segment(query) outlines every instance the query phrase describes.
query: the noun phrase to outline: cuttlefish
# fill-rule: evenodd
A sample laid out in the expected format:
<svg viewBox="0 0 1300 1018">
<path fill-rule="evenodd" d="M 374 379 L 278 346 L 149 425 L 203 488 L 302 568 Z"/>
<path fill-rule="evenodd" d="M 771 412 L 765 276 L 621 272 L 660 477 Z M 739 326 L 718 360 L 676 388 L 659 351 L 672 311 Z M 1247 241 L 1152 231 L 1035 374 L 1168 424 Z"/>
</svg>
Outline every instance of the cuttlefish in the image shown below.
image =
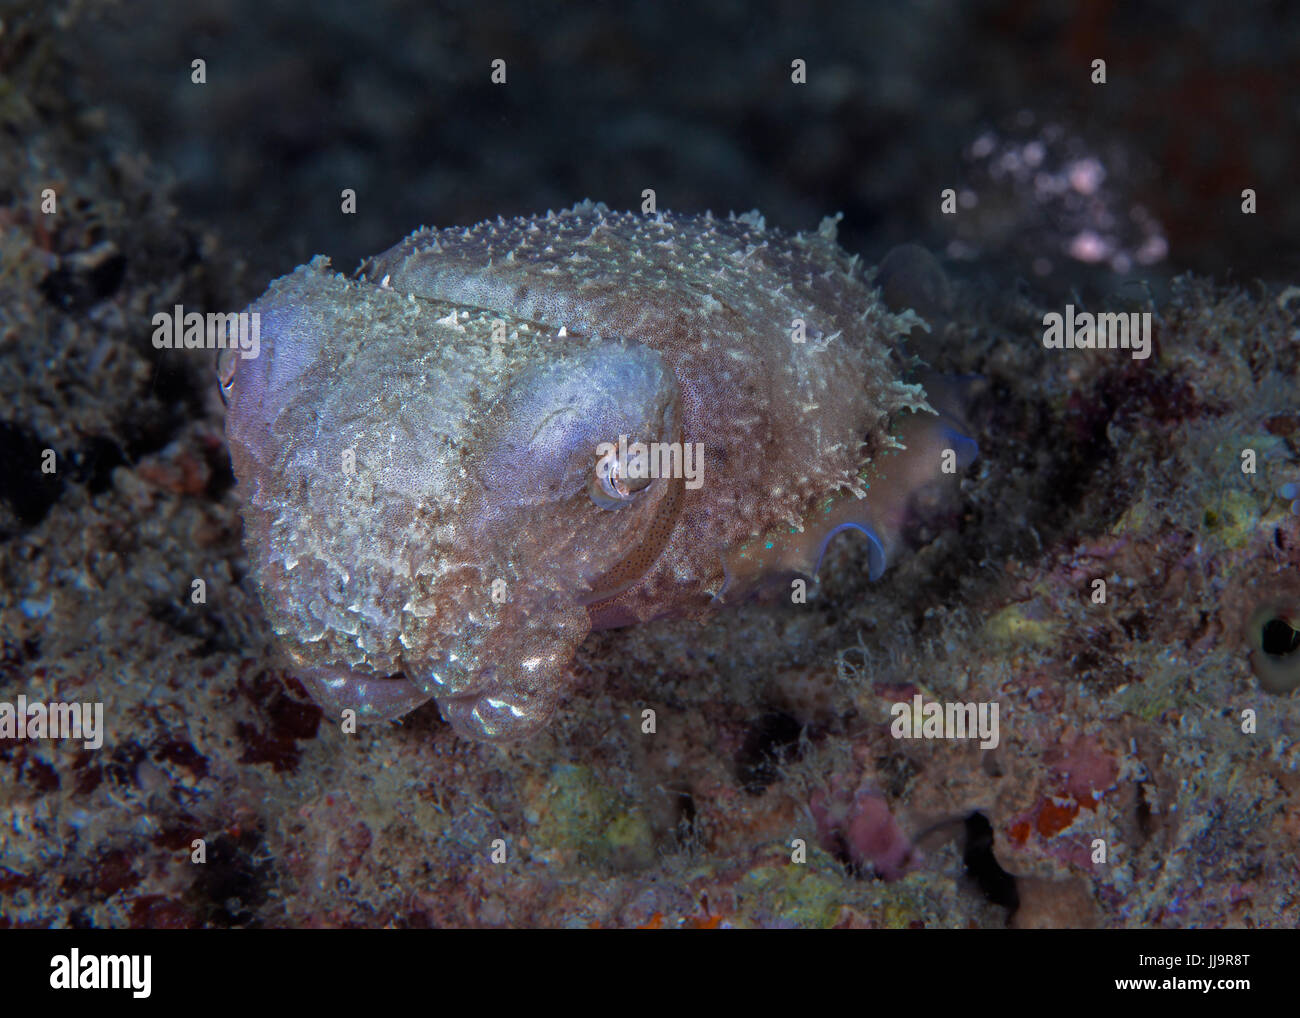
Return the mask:
<svg viewBox="0 0 1300 1018">
<path fill-rule="evenodd" d="M 271 625 L 305 687 L 324 710 L 392 720 L 433 698 L 447 721 L 466 736 L 499 740 L 526 737 L 545 723 L 565 694 L 575 651 L 593 629 L 701 615 L 783 577 L 814 576 L 829 539 L 845 530 L 863 535 L 873 578 L 891 561 L 912 494 L 968 464 L 974 445 L 934 409 L 891 351 L 917 320 L 886 308 L 864 267 L 837 246 L 835 218 L 810 233 L 790 235 L 768 228 L 757 213 L 731 217 L 622 214 L 586 202 L 562 213 L 414 233 L 346 278 L 320 256 L 274 283 L 247 311 L 260 317 L 258 356 L 223 356 L 220 367 L 228 440 L 240 489 L 250 570 Z"/>
</svg>

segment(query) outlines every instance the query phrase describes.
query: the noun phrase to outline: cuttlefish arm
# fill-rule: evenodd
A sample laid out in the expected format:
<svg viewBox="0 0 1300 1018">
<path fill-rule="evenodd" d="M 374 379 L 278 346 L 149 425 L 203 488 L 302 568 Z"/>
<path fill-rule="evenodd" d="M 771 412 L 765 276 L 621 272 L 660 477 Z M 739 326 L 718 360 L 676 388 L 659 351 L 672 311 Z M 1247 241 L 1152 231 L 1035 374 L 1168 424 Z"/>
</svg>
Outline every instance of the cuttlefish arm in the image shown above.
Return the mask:
<svg viewBox="0 0 1300 1018">
<path fill-rule="evenodd" d="M 855 532 L 867 540 L 869 578 L 876 581 L 898 554 L 903 532 L 918 496 L 936 486 L 956 483 L 956 476 L 973 462 L 979 450 L 974 440 L 963 434 L 953 416 L 909 411 L 893 428 L 896 445 L 875 457 L 862 473 L 862 493 L 843 493 L 824 501 L 807 516 L 801 529 L 791 527 L 782 532 L 767 534 L 723 555 L 728 582 L 719 596 L 725 600 L 740 597 L 765 583 L 792 576 L 816 577 L 830 542 L 841 533 Z"/>
</svg>

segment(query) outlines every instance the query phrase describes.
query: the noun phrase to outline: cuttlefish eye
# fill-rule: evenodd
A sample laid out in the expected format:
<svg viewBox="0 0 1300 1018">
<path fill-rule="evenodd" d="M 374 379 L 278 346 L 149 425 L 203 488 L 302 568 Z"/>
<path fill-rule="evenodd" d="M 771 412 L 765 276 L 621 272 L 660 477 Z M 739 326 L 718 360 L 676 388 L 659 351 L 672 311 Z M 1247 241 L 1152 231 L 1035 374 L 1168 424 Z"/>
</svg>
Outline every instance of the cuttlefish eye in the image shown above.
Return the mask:
<svg viewBox="0 0 1300 1018">
<path fill-rule="evenodd" d="M 598 455 L 588 485 L 588 493 L 593 503 L 603 509 L 617 509 L 629 504 L 651 484 L 648 456 L 644 449 L 627 450 L 625 467 L 620 464 L 617 447 L 610 449 L 606 444 Z"/>
</svg>

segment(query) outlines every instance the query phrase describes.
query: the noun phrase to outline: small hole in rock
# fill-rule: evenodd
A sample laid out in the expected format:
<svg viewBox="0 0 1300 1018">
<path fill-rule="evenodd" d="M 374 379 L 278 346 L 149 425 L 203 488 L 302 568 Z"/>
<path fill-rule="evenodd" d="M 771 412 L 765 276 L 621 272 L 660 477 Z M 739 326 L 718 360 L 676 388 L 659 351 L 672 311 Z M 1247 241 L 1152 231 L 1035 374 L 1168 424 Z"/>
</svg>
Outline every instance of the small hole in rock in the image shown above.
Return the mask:
<svg viewBox="0 0 1300 1018">
<path fill-rule="evenodd" d="M 1279 618 L 1272 618 L 1264 624 L 1261 634 L 1261 648 L 1265 653 L 1275 656 L 1283 656 L 1288 655 L 1300 648 L 1300 633 L 1284 620 Z"/>
</svg>

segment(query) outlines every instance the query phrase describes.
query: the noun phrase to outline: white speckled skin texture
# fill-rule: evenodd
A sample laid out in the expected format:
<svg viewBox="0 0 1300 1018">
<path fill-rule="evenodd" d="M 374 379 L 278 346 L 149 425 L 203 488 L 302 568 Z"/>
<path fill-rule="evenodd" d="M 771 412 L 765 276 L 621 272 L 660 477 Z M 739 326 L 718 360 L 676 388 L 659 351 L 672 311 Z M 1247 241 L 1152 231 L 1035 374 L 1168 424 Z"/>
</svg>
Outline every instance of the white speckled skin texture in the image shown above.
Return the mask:
<svg viewBox="0 0 1300 1018">
<path fill-rule="evenodd" d="M 525 737 L 545 722 L 563 695 L 573 653 L 592 628 L 704 612 L 724 590 L 729 597 L 758 581 L 774 560 L 810 568 L 818 524 L 830 500 L 870 522 L 872 506 L 891 502 L 883 463 L 900 419 L 932 420 L 919 387 L 902 383 L 888 355 L 902 323 L 882 307 L 858 265 L 836 245 L 831 219 L 817 233 L 789 236 L 767 229 L 756 214 L 733 218 L 621 215 L 586 202 L 563 213 L 440 231 L 422 229 L 364 265 L 357 279 L 331 273 L 323 257 L 276 281 L 250 309 L 261 314 L 261 356 L 236 362 L 227 383 L 227 434 L 242 495 L 249 562 L 271 623 L 313 696 L 327 709 L 392 719 L 433 696 L 446 719 L 468 736 L 497 739 Z M 630 441 L 702 443 L 703 485 L 691 489 L 679 479 L 656 479 L 612 510 L 589 495 L 599 444 L 622 436 Z M 806 323 L 807 343 L 791 341 L 795 318 Z"/>
</svg>

